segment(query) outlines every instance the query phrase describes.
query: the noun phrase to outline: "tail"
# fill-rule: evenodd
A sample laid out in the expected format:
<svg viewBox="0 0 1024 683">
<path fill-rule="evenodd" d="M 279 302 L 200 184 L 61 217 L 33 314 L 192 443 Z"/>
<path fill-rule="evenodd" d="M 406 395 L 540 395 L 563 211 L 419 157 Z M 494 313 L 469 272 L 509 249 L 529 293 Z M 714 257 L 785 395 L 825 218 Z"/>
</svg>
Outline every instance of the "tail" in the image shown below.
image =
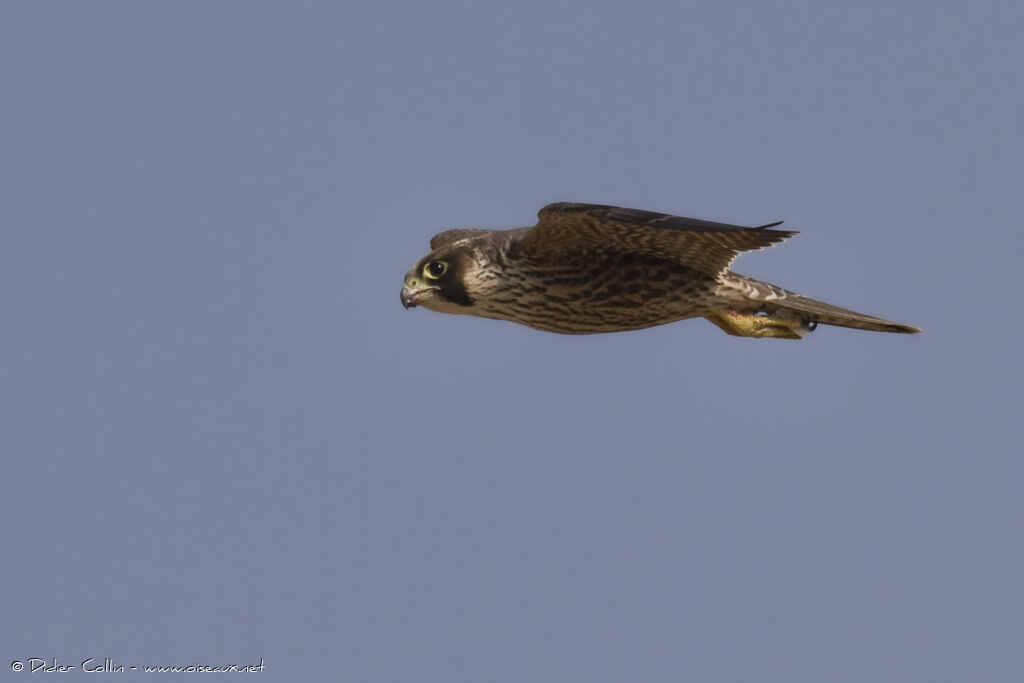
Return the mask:
<svg viewBox="0 0 1024 683">
<path fill-rule="evenodd" d="M 921 332 L 920 328 L 890 321 L 872 316 L 867 315 L 832 305 L 793 293 L 787 293 L 787 297 L 783 300 L 777 302 L 779 308 L 805 315 L 809 322 L 870 331 L 912 334 Z"/>
<path fill-rule="evenodd" d="M 728 287 L 741 290 L 749 302 L 759 304 L 759 309 L 770 316 L 782 319 L 796 317 L 801 318 L 813 328 L 817 323 L 869 331 L 912 334 L 921 332 L 920 328 L 866 315 L 803 296 L 774 285 L 730 272 L 726 275 Z"/>
</svg>

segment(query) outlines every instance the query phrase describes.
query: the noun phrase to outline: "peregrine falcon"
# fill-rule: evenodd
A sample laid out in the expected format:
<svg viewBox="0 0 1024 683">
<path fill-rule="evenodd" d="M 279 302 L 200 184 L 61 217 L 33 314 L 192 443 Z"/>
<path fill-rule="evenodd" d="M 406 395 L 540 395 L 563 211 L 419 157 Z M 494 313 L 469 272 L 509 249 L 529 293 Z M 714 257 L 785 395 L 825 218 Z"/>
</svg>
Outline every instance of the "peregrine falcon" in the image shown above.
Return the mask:
<svg viewBox="0 0 1024 683">
<path fill-rule="evenodd" d="M 541 330 L 566 334 L 587 334 L 634 330 L 702 316 L 732 336 L 801 339 L 820 324 L 883 332 L 918 333 L 920 329 L 833 306 L 733 272 L 728 268 L 740 252 L 763 249 L 796 233 L 772 229 L 781 223 L 745 227 L 611 206 L 574 203 L 557 203 L 541 208 L 536 226 L 509 230 L 457 229 L 438 233 L 430 242 L 431 251 L 406 274 L 400 300 L 407 309 L 420 305 L 430 310 L 512 321 Z"/>
</svg>

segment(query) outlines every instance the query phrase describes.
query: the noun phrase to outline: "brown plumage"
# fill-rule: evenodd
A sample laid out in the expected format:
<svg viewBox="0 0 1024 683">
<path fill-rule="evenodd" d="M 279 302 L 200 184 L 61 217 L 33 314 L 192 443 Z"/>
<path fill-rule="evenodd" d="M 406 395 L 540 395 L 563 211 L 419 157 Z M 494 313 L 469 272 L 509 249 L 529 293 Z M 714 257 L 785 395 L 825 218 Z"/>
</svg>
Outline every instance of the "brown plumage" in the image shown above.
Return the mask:
<svg viewBox="0 0 1024 683">
<path fill-rule="evenodd" d="M 401 301 L 407 308 L 420 305 L 432 310 L 514 321 L 542 330 L 570 334 L 585 334 L 639 329 L 693 317 L 705 317 L 731 335 L 799 339 L 819 323 L 876 331 L 915 333 L 920 329 L 838 308 L 729 271 L 737 254 L 775 244 L 796 233 L 773 229 L 779 222 L 752 228 L 603 205 L 559 203 L 542 208 L 537 226 L 510 230 L 459 229 L 442 232 L 431 239 L 431 252 L 407 273 Z"/>
</svg>

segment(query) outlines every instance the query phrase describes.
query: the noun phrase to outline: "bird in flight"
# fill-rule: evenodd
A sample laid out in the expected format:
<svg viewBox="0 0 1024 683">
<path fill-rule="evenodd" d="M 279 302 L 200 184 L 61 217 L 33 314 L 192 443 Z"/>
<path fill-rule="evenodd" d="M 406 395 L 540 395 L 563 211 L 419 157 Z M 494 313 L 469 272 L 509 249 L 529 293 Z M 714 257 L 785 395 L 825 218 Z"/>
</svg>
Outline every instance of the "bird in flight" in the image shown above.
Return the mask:
<svg viewBox="0 0 1024 683">
<path fill-rule="evenodd" d="M 430 240 L 431 251 L 406 274 L 400 300 L 407 309 L 419 305 L 435 311 L 511 321 L 541 330 L 566 334 L 587 334 L 634 330 L 702 316 L 732 336 L 765 338 L 800 339 L 821 324 L 881 332 L 916 333 L 921 329 L 840 308 L 731 271 L 730 266 L 739 253 L 763 248 L 785 240 L 795 232 L 773 229 L 781 223 L 745 227 L 611 206 L 575 203 L 557 203 L 541 208 L 536 226 L 509 230 L 458 229 L 441 232 Z"/>
</svg>

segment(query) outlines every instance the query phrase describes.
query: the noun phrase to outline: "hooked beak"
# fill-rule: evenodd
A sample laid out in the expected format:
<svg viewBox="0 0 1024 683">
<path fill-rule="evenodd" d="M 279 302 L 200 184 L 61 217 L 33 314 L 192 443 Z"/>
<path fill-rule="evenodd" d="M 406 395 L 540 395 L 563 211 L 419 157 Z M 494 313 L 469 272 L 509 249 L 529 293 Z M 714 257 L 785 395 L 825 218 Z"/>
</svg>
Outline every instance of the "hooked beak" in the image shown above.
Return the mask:
<svg viewBox="0 0 1024 683">
<path fill-rule="evenodd" d="M 405 309 L 408 309 L 416 306 L 416 301 L 417 290 L 414 290 L 407 286 L 403 286 L 401 293 L 401 302 Z"/>
<path fill-rule="evenodd" d="M 436 288 L 428 287 L 415 288 L 405 284 L 401 292 L 401 301 L 403 306 L 407 309 L 415 307 L 419 298 Z"/>
</svg>

